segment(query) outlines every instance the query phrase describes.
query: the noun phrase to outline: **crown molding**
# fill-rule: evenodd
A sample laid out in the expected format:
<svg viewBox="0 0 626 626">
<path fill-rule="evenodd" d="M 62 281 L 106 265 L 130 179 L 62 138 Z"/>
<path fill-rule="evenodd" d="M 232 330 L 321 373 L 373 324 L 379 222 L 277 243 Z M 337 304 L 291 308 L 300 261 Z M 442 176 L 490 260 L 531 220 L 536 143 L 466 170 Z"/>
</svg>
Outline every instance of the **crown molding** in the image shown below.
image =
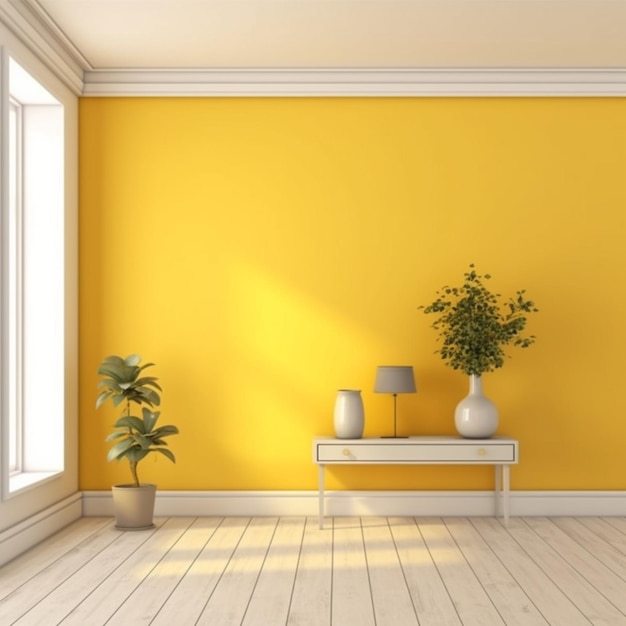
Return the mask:
<svg viewBox="0 0 626 626">
<path fill-rule="evenodd" d="M 426 69 L 412 68 L 314 69 L 260 68 L 254 69 L 95 69 L 36 0 L 0 0 L 0 21 L 77 95 L 97 97 L 126 96 L 279 97 L 328 97 L 626 97 L 626 68 L 537 69 L 533 68 L 472 68 Z"/>
<path fill-rule="evenodd" d="M 81 95 L 83 88 L 83 72 L 89 65 L 79 52 L 45 12 L 36 1 L 26 0 L 0 0 L 0 20 L 13 34 L 19 40 L 46 66 L 77 95 Z"/>
<path fill-rule="evenodd" d="M 83 96 L 204 96 L 225 97 L 278 96 L 431 97 L 476 96 L 480 97 L 497 96 L 519 97 L 524 96 L 609 96 L 626 97 L 626 69 L 543 70 L 531 69 L 320 69 L 293 70 L 289 69 L 241 69 L 236 70 L 87 70 L 84 74 Z"/>
</svg>

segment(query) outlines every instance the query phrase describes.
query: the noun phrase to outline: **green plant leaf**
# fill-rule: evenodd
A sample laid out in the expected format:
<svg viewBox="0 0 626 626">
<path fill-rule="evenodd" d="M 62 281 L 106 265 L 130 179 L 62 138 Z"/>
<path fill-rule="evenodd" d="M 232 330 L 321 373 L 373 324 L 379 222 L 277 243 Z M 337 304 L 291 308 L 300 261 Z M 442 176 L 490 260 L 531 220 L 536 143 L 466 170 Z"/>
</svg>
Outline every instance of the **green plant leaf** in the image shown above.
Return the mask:
<svg viewBox="0 0 626 626">
<path fill-rule="evenodd" d="M 153 451 L 160 453 L 164 455 L 170 460 L 174 463 L 176 463 L 175 457 L 173 453 L 168 449 L 162 448 L 157 448 Z"/>
<path fill-rule="evenodd" d="M 128 356 L 124 359 L 124 363 L 128 366 L 137 366 L 141 361 L 141 356 L 136 354 L 133 354 Z"/>
<path fill-rule="evenodd" d="M 179 434 L 179 431 L 177 427 L 172 425 L 166 425 L 160 427 L 154 431 L 156 437 L 160 437 L 171 436 L 169 435 Z"/>
<path fill-rule="evenodd" d="M 140 447 L 135 447 L 128 451 L 127 455 L 128 459 L 133 461 L 137 463 L 144 459 L 151 451 L 147 449 L 143 449 Z"/>
<path fill-rule="evenodd" d="M 151 438 L 147 437 L 140 433 L 134 433 L 133 438 L 136 443 L 144 450 L 149 450 L 153 443 Z"/>
<path fill-rule="evenodd" d="M 113 394 L 113 392 L 109 390 L 106 390 L 99 394 L 97 398 L 96 403 L 96 408 L 100 408 Z"/>
<path fill-rule="evenodd" d="M 149 433 L 153 430 L 161 412 L 153 412 L 148 409 L 144 407 L 142 410 L 144 428 L 142 432 Z"/>
<path fill-rule="evenodd" d="M 113 446 L 108 450 L 107 458 L 109 462 L 115 460 L 120 460 L 129 454 L 131 448 L 136 445 L 134 441 L 130 438 L 126 438 Z"/>
<path fill-rule="evenodd" d="M 161 390 L 161 388 L 156 381 L 158 380 L 157 378 L 153 377 L 144 377 L 142 378 L 137 380 L 135 384 L 137 386 L 146 386 L 150 385 L 158 389 L 159 390 Z"/>
<path fill-rule="evenodd" d="M 144 422 L 140 418 L 130 415 L 132 416 L 124 416 L 118 419 L 114 424 L 115 428 L 129 428 L 137 431 L 143 434 L 144 430 Z"/>
<path fill-rule="evenodd" d="M 128 438 L 129 434 L 127 430 L 116 430 L 111 433 L 105 438 L 105 442 L 107 442 L 111 441 L 125 437 Z"/>
<path fill-rule="evenodd" d="M 136 389 L 136 391 L 143 401 L 151 405 L 160 405 L 160 398 L 158 394 L 154 391 L 150 389 L 140 387 Z"/>
<path fill-rule="evenodd" d="M 123 395 L 113 395 L 111 398 L 113 406 L 116 407 L 120 405 L 125 399 Z"/>
</svg>

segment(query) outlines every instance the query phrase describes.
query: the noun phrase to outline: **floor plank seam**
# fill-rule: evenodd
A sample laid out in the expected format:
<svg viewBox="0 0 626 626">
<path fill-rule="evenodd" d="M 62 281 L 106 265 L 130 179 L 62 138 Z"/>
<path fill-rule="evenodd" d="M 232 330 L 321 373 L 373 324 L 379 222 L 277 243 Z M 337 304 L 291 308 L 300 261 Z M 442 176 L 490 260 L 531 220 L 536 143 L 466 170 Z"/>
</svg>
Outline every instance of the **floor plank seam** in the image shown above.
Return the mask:
<svg viewBox="0 0 626 626">
<path fill-rule="evenodd" d="M 453 596 L 450 591 L 449 586 L 442 575 L 441 570 L 436 560 L 433 556 L 431 549 L 423 534 L 418 518 L 413 518 L 418 528 L 418 531 L 425 545 L 431 560 L 437 570 L 439 578 L 446 592 L 455 611 L 460 624 L 464 624 L 462 618 L 459 612 L 458 606 Z M 436 518 L 440 524 L 444 522 L 441 518 Z"/>
<path fill-rule="evenodd" d="M 581 599 L 577 597 L 572 598 L 570 594 L 563 587 L 563 585 L 554 580 L 550 573 L 546 572 L 545 568 L 533 555 L 529 553 L 527 549 L 512 532 L 511 534 L 513 539 L 526 554 L 529 559 L 536 565 L 538 569 L 542 571 L 547 578 L 551 580 L 565 598 L 567 598 L 571 604 L 588 623 L 593 624 L 589 617 L 579 605 Z M 539 536 L 534 533 L 538 540 L 543 546 L 544 550 L 548 552 L 553 553 L 552 547 L 544 541 Z M 556 557 L 563 561 L 558 554 L 554 553 Z M 523 520 L 519 519 L 519 523 L 523 523 Z"/>
<path fill-rule="evenodd" d="M 224 565 L 211 592 L 207 597 L 202 607 L 194 624 L 196 626 L 201 622 L 203 616 L 206 612 L 207 608 L 226 572 L 244 537 L 252 522 L 253 517 L 247 518 L 247 523 L 243 531 L 239 537 L 232 551 Z"/>
<path fill-rule="evenodd" d="M 362 546 L 365 562 L 365 564 L 369 589 L 370 603 L 373 618 L 374 622 L 374 626 L 377 626 L 377 619 L 376 612 L 373 600 L 373 590 L 371 578 L 371 573 L 369 565 L 368 556 L 364 533 L 363 524 L 363 518 L 359 516 L 359 523 L 361 534 L 361 538 Z"/>
<path fill-rule="evenodd" d="M 156 620 L 169 600 L 179 587 L 191 569 L 196 563 L 217 531 L 221 526 L 226 518 L 221 516 L 219 523 L 212 530 L 202 545 L 193 559 L 189 563 L 186 569 L 165 599 L 150 621 L 150 625 Z M 193 523 L 197 522 L 200 518 L 196 517 Z"/>
<path fill-rule="evenodd" d="M 497 605 L 494 601 L 491 595 L 484 585 L 468 557 L 466 553 L 460 545 L 454 535 L 450 530 L 449 526 L 445 519 L 442 519 L 443 523 L 447 530 L 458 551 L 462 554 L 466 564 L 472 572 L 476 580 L 482 589 L 485 595 L 489 600 L 493 608 L 499 616 L 504 626 L 506 626 L 506 621 L 503 616 Z"/>
<path fill-rule="evenodd" d="M 287 626 L 289 621 L 289 617 L 292 608 L 296 582 L 301 563 L 303 546 L 306 529 L 310 519 L 305 518 L 302 526 L 302 530 L 300 538 L 298 553 L 295 569 L 291 587 L 286 619 L 285 620 L 285 626 Z"/>
<path fill-rule="evenodd" d="M 470 518 L 469 520 L 471 524 L 489 547 L 496 558 L 511 577 L 514 582 L 522 589 L 524 594 L 532 605 L 547 624 L 551 624 L 548 617 L 537 603 L 524 588 L 524 584 L 515 573 L 507 564 L 489 540 L 481 529 L 476 527 L 474 520 Z M 507 537 L 513 541 L 514 540 L 507 528 L 500 525 L 499 530 L 502 530 Z"/>
<path fill-rule="evenodd" d="M 411 592 L 410 586 L 407 577 L 405 565 L 403 563 L 399 552 L 397 543 L 396 539 L 393 534 L 391 522 L 388 516 L 386 519 L 389 532 L 394 548 L 396 557 L 400 567 L 404 581 L 405 585 L 413 611 L 415 616 L 416 622 L 419 626 L 419 620 L 418 613 L 413 596 Z"/>
</svg>

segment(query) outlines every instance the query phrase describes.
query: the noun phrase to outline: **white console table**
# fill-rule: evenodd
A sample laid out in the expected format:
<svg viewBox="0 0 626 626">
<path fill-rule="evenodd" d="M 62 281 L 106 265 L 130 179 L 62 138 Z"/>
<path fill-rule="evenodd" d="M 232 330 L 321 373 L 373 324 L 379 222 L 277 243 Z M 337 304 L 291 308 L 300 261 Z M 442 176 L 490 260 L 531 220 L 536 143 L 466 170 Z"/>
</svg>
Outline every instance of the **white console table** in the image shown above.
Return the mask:
<svg viewBox="0 0 626 626">
<path fill-rule="evenodd" d="M 316 437 L 313 442 L 313 460 L 319 467 L 319 527 L 323 529 L 324 513 L 325 465 L 386 465 L 390 464 L 409 465 L 413 464 L 434 465 L 495 465 L 495 513 L 498 517 L 501 507 L 505 523 L 509 521 L 510 465 L 518 463 L 519 441 L 506 437 L 496 437 L 488 439 L 467 439 L 455 436 L 414 436 L 406 438 L 380 438 L 340 439 L 332 437 Z"/>
</svg>

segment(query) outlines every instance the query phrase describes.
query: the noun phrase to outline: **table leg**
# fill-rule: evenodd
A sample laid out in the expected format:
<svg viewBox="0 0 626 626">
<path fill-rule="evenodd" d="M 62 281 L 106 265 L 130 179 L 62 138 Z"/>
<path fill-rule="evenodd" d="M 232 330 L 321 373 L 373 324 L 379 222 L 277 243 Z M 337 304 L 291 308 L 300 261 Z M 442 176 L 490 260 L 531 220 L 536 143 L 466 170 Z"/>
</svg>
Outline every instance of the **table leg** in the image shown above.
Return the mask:
<svg viewBox="0 0 626 626">
<path fill-rule="evenodd" d="M 319 528 L 323 530 L 324 520 L 324 474 L 325 466 L 320 463 L 318 470 L 318 485 L 319 509 L 318 513 L 319 519 Z"/>
<path fill-rule="evenodd" d="M 510 465 L 502 465 L 503 489 L 503 510 L 505 526 L 508 526 L 509 518 L 509 504 L 510 482 Z"/>
<path fill-rule="evenodd" d="M 502 465 L 498 464 L 494 465 L 495 473 L 495 485 L 494 489 L 495 509 L 495 515 L 497 519 L 500 516 L 501 504 L 501 495 L 502 483 L 501 479 L 502 475 Z"/>
</svg>

